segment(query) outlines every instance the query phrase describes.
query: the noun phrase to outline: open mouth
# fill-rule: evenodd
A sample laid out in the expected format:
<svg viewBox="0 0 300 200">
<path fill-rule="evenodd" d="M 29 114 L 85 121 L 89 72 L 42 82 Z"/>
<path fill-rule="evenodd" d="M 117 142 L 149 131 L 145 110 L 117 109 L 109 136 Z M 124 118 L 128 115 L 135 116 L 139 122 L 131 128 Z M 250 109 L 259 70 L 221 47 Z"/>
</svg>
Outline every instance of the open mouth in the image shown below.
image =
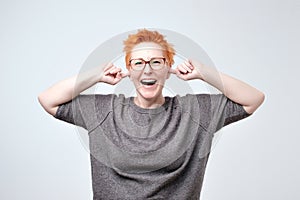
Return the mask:
<svg viewBox="0 0 300 200">
<path fill-rule="evenodd" d="M 151 85 L 154 85 L 157 81 L 158 80 L 150 79 L 143 79 L 145 80 L 141 80 L 141 83 L 144 85 L 149 85 L 147 86 Z"/>
</svg>

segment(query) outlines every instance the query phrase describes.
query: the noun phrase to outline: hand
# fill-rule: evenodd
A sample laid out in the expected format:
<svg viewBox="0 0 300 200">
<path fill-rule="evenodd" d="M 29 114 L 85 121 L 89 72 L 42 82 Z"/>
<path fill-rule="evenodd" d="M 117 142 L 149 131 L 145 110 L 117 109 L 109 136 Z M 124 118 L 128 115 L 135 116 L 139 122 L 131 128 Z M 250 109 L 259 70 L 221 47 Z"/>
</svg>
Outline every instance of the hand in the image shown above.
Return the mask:
<svg viewBox="0 0 300 200">
<path fill-rule="evenodd" d="M 198 79 L 203 80 L 203 77 L 201 73 L 204 67 L 204 65 L 194 60 L 188 60 L 180 64 L 174 69 L 170 68 L 169 72 L 174 74 L 181 79 L 185 80 L 189 80 Z"/>
<path fill-rule="evenodd" d="M 127 72 L 123 73 L 121 68 L 117 67 L 111 63 L 109 63 L 103 68 L 103 73 L 101 74 L 100 81 L 98 82 L 102 82 L 107 83 L 113 85 L 117 84 L 119 82 L 124 78 L 128 76 L 129 76 L 129 72 Z"/>
</svg>

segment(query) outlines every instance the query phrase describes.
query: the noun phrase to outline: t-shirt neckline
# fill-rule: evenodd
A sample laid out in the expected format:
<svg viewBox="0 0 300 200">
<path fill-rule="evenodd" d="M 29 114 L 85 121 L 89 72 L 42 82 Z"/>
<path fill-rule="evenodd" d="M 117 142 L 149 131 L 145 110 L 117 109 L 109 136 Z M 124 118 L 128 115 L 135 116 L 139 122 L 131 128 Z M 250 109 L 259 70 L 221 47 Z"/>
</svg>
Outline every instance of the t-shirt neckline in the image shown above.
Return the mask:
<svg viewBox="0 0 300 200">
<path fill-rule="evenodd" d="M 139 106 L 134 103 L 134 97 L 130 97 L 129 100 L 129 104 L 136 112 L 143 113 L 157 114 L 161 112 L 166 111 L 168 107 L 170 99 L 169 97 L 163 97 L 165 98 L 165 102 L 160 106 L 156 108 L 143 108 Z"/>
</svg>

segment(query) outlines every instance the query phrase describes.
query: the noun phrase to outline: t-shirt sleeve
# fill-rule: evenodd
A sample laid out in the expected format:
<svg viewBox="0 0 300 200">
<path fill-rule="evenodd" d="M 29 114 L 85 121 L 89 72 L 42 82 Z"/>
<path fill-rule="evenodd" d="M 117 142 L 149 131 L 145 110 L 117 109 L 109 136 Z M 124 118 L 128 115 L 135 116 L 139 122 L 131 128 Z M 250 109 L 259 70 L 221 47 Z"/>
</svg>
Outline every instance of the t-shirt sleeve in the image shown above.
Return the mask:
<svg viewBox="0 0 300 200">
<path fill-rule="evenodd" d="M 58 119 L 81 127 L 89 131 L 96 127 L 105 117 L 111 109 L 111 105 L 112 95 L 78 95 L 77 97 L 70 101 L 63 104 L 59 105 L 58 109 L 54 117 Z"/>
<path fill-rule="evenodd" d="M 215 132 L 227 125 L 245 118 L 251 115 L 245 111 L 245 110 L 242 105 L 232 101 L 223 94 L 198 94 L 197 97 L 200 108 L 200 115 L 201 115 L 200 119 L 200 123 L 207 129 L 213 132 Z"/>
</svg>

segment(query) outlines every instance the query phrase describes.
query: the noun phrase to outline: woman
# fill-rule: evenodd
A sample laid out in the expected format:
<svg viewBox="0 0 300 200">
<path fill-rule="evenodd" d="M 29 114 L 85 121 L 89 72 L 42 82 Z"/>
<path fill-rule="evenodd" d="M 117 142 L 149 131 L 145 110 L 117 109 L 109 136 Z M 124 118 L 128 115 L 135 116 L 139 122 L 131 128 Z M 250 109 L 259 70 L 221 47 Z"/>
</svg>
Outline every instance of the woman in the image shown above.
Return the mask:
<svg viewBox="0 0 300 200">
<path fill-rule="evenodd" d="M 82 127 L 88 130 L 89 135 L 94 199 L 199 199 L 206 165 L 214 133 L 224 126 L 249 116 L 261 105 L 264 99 L 264 94 L 258 90 L 239 80 L 217 71 L 194 60 L 189 60 L 179 65 L 175 69 L 171 68 L 175 51 L 159 32 L 143 29 L 131 35 L 124 42 L 125 60 L 128 73 L 110 63 L 88 71 L 80 75 L 66 79 L 54 85 L 39 95 L 39 101 L 46 111 L 57 118 Z M 223 93 L 215 95 L 202 94 L 168 97 L 164 97 L 162 93 L 165 82 L 173 74 L 179 78 L 185 80 L 199 79 L 213 86 Z M 127 98 L 122 95 L 80 95 L 81 92 L 97 83 L 116 84 L 128 76 L 136 88 L 136 96 Z"/>
</svg>

